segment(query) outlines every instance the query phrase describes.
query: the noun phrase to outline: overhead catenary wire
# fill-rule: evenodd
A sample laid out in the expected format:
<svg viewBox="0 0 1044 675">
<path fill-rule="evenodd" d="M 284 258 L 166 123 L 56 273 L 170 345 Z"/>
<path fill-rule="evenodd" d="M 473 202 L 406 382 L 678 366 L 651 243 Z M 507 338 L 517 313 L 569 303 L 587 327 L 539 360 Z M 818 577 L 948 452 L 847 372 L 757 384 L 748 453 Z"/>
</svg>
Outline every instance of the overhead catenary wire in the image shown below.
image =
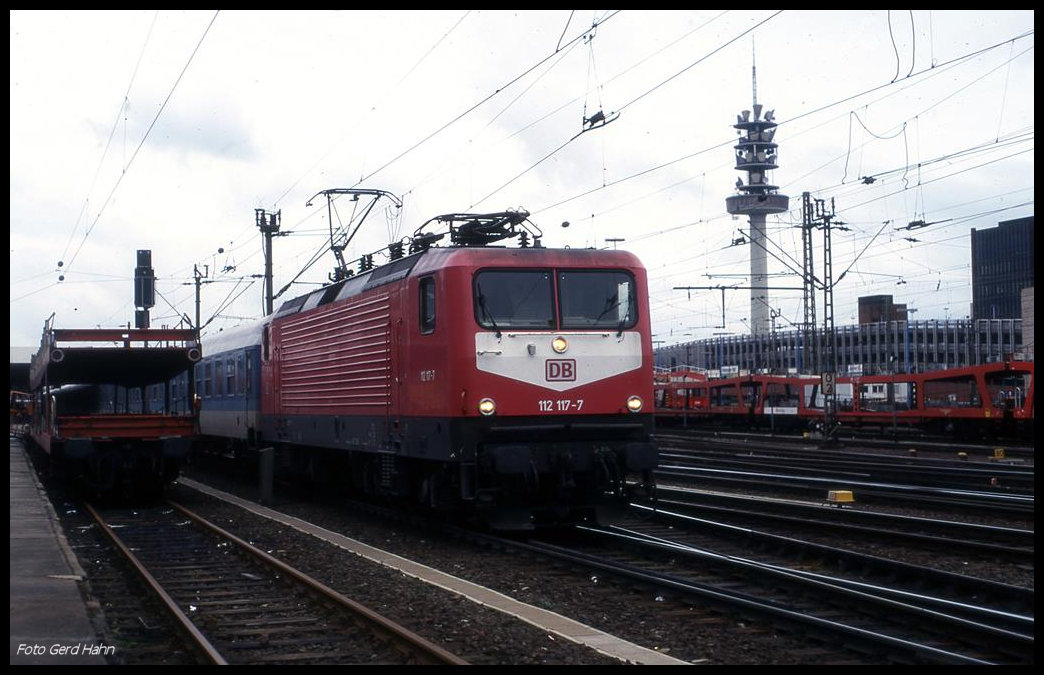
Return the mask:
<svg viewBox="0 0 1044 675">
<path fill-rule="evenodd" d="M 626 180 L 616 179 L 615 176 L 613 181 L 607 181 L 605 187 L 608 191 L 601 193 L 609 198 L 602 200 L 602 208 L 598 209 L 598 213 L 608 213 L 619 206 L 612 204 L 611 198 L 625 191 L 632 192 L 626 189 L 628 186 Z M 689 218 L 686 224 L 672 227 L 670 223 L 663 223 L 657 228 L 659 232 L 668 232 L 675 229 L 675 227 L 682 229 L 687 226 L 691 227 L 696 224 L 701 223 L 714 223 L 716 216 L 712 213 L 708 213 L 706 217 L 694 218 Z M 596 191 L 590 190 L 584 190 L 573 195 L 558 193 L 553 195 L 549 195 L 550 199 L 546 199 L 546 201 L 557 201 L 561 203 L 569 202 L 574 200 L 578 202 L 581 197 L 591 194 Z M 669 185 L 661 188 L 651 187 L 646 193 L 651 195 L 660 194 L 666 194 L 669 196 L 672 186 L 680 186 L 686 182 L 675 180 L 673 176 Z M 639 237 L 630 238 L 629 241 L 644 241 L 655 240 L 655 235 L 643 235 Z M 823 181 L 814 181 L 817 183 L 813 191 L 819 194 L 832 189 L 830 188 L 821 187 Z M 870 190 L 863 196 L 871 196 L 878 197 L 878 202 L 884 202 L 887 198 L 878 196 L 879 193 L 870 194 Z M 559 35 L 557 25 L 550 37 L 552 41 Z M 701 167 L 696 170 L 697 175 L 703 175 L 707 173 L 707 170 Z M 635 175 L 647 175 L 656 169 L 648 169 L 639 174 L 636 171 Z M 852 191 L 848 194 L 858 194 L 858 186 L 852 186 Z M 304 227 L 294 232 L 302 236 L 305 232 Z M 708 230 L 712 237 L 717 237 L 717 230 Z M 552 204 L 547 206 L 543 206 L 541 210 L 546 211 L 554 206 Z M 246 245 L 245 239 L 237 242 L 237 246 Z M 927 166 L 927 162 L 920 162 L 919 165 L 923 168 Z M 241 265 L 244 260 L 242 256 L 237 256 Z M 282 198 L 290 191 L 288 190 L 283 192 L 280 198 Z M 568 29 L 569 23 L 567 22 L 562 34 Z M 868 121 L 874 119 L 870 117 L 863 117 Z M 911 71 L 911 77 L 908 79 L 916 79 Z M 648 183 L 659 182 L 654 179 Z M 615 187 L 617 190 L 615 194 L 612 190 Z M 902 81 L 895 84 L 903 85 Z M 253 256 L 244 259 L 251 260 Z M 535 213 L 536 209 L 529 208 Z M 633 197 L 630 202 L 636 201 Z M 562 197 L 567 198 L 562 202 Z M 871 169 L 877 169 L 877 167 L 871 167 Z M 861 199 L 859 203 L 864 203 Z M 897 194 L 893 192 L 888 194 Z"/>
<path fill-rule="evenodd" d="M 613 114 L 620 115 L 623 110 L 644 98 L 729 45 L 772 19 L 784 11 L 780 10 L 752 27 L 742 32 L 669 77 L 661 81 L 654 86 L 616 109 Z M 471 205 L 471 208 L 485 201 L 528 173 L 593 128 L 585 128 L 567 140 L 511 179 Z"/>
<path fill-rule="evenodd" d="M 624 178 L 608 182 L 601 188 L 596 188 L 592 190 L 588 190 L 560 201 L 553 205 L 531 209 L 534 214 L 542 210 L 546 210 L 550 208 L 582 197 L 590 194 L 598 190 L 607 188 L 622 184 L 628 180 L 642 175 L 646 175 L 649 173 L 696 155 L 711 151 L 714 148 L 708 148 L 697 153 L 693 153 L 684 157 L 641 171 Z M 882 88 L 879 86 L 849 97 L 843 100 L 850 100 L 854 98 Z M 953 59 L 942 65 L 951 64 L 967 58 L 971 55 L 966 55 Z M 801 115 L 796 116 L 787 121 L 793 121 L 810 113 L 806 113 Z M 835 105 L 840 102 L 836 102 L 829 105 L 818 108 L 817 111 L 830 107 L 830 105 Z M 721 146 L 729 145 L 731 142 L 723 142 Z M 426 139 L 422 139 L 421 143 L 431 137 L 430 134 Z M 938 69 L 940 64 L 932 64 Z M 980 50 L 975 53 L 981 53 L 987 50 Z M 910 77 L 914 77 L 914 74 L 911 70 Z M 922 71 L 917 74 L 922 74 L 928 71 Z M 704 222 L 702 220 L 695 222 Z M 416 145 L 411 147 L 417 147 Z"/>
<path fill-rule="evenodd" d="M 607 186 L 617 185 L 624 182 L 629 179 L 640 175 L 644 175 L 661 167 L 668 164 L 664 164 L 634 174 L 623 179 L 618 180 L 608 184 Z M 585 196 L 600 190 L 604 188 L 596 188 L 584 192 L 556 203 L 558 205 L 570 200 L 576 199 L 582 196 Z M 966 55 L 951 60 L 942 65 L 952 64 L 956 64 L 962 61 L 967 59 L 970 55 Z M 847 98 L 843 100 L 850 100 L 855 97 L 881 89 L 880 85 L 879 87 L 875 87 L 854 96 L 847 97 Z M 534 213 L 551 208 L 549 207 L 538 207 L 532 210 Z M 697 221 L 691 221 L 686 225 L 690 226 L 697 223 L 705 221 L 707 219 L 701 219 Z M 831 106 L 827 105 L 816 109 L 818 110 L 822 110 Z M 976 54 L 984 53 L 987 50 L 979 50 Z M 1006 43 L 1008 41 L 1004 41 L 994 46 L 998 46 Z M 729 145 L 732 143 L 725 142 L 727 143 L 722 143 L 722 145 Z M 938 68 L 940 64 L 933 64 Z M 685 158 L 679 158 L 679 160 L 674 161 L 680 161 Z M 910 75 L 913 75 L 912 69 Z M 712 148 L 708 148 L 707 151 L 708 151 Z M 797 117 L 805 116 L 801 115 Z M 701 154 L 699 153 L 693 153 L 696 154 Z"/>
<path fill-rule="evenodd" d="M 669 167 L 692 158 L 732 145 L 734 141 L 730 139 L 720 143 L 642 170 L 616 180 L 600 187 L 593 188 L 546 206 L 537 206 L 530 211 L 535 215 L 546 210 L 559 206 L 602 190 L 606 188 L 615 186 Z M 780 127 L 794 122 L 816 112 L 820 112 L 829 108 L 874 92 L 894 83 L 879 85 L 841 99 L 833 103 L 821 106 L 813 111 L 805 113 L 800 113 L 780 123 Z M 940 68 L 961 62 L 973 56 L 981 54 L 1009 43 L 1009 39 L 988 48 L 976 51 L 971 54 L 955 58 L 935 67 Z M 1024 34 L 1012 40 L 1020 39 L 1028 34 Z M 917 74 L 929 73 L 929 69 Z M 821 190 L 810 190 L 817 193 Z"/>
<path fill-rule="evenodd" d="M 468 9 L 455 23 L 418 58 L 408 70 L 401 75 L 396 83 L 390 87 L 385 94 L 385 99 L 407 79 L 464 21 L 473 11 Z M 289 193 L 322 162 L 332 154 L 349 135 L 353 133 L 361 121 L 361 119 L 346 130 L 336 142 L 332 143 L 324 154 L 318 159 L 273 201 L 273 206 L 278 205 L 282 200 Z M 378 111 L 383 103 L 383 99 L 368 109 L 367 116 L 374 114 Z"/>
<path fill-rule="evenodd" d="M 113 138 L 119 125 L 120 118 L 126 108 L 137 74 L 148 45 L 159 14 L 157 10 L 154 14 L 137 60 L 132 71 L 127 87 L 116 114 L 113 124 L 98 162 L 98 165 L 93 176 L 80 212 L 72 229 L 68 240 L 59 257 L 60 265 L 64 266 L 64 259 L 75 235 L 81 220 L 86 215 L 89 204 L 89 199 L 99 176 Z"/>
<path fill-rule="evenodd" d="M 404 157 L 477 109 L 490 100 L 516 83 L 555 56 L 563 47 L 560 40 L 554 51 L 510 80 L 505 84 L 444 124 L 435 131 L 418 141 L 401 153 L 357 181 L 353 187 L 359 186 Z M 284 292 L 321 258 L 325 248 L 320 248 L 300 271 L 280 290 L 279 294 Z M 603 24 L 619 12 L 615 11 L 605 17 L 594 22 L 595 26 Z M 565 46 L 569 47 L 584 39 L 586 32 L 569 41 Z"/>
<path fill-rule="evenodd" d="M 97 225 L 109 203 L 122 182 L 129 172 L 131 167 L 177 88 L 192 62 L 196 54 L 217 18 L 220 10 L 216 10 L 196 45 L 156 113 L 130 158 L 127 162 L 102 205 L 92 223 L 85 233 L 69 262 L 65 266 L 66 272 L 75 261 L 86 241 Z"/>
<path fill-rule="evenodd" d="M 421 145 L 433 138 L 517 82 L 536 69 L 542 64 L 556 55 L 560 47 L 539 61 L 512 78 L 508 82 L 469 107 L 431 133 L 412 145 L 359 180 L 353 187 L 357 187 L 386 169 L 394 163 L 413 151 Z M 599 25 L 603 24 L 613 18 L 620 11 L 616 10 L 596 23 Z M 586 32 L 571 40 L 567 45 L 584 38 Z"/>
</svg>

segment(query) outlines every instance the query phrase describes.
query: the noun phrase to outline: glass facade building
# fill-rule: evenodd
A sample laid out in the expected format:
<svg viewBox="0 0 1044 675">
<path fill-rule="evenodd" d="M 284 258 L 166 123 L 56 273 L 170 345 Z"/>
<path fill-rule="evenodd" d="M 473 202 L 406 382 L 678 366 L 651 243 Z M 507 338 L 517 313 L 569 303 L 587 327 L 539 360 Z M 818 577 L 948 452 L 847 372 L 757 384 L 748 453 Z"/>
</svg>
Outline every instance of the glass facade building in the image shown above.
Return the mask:
<svg viewBox="0 0 1044 675">
<path fill-rule="evenodd" d="M 997 227 L 981 230 L 971 229 L 972 315 L 972 319 L 988 319 L 1021 318 L 1021 294 L 1024 288 L 1034 287 L 1033 216 L 1001 222 Z"/>
</svg>

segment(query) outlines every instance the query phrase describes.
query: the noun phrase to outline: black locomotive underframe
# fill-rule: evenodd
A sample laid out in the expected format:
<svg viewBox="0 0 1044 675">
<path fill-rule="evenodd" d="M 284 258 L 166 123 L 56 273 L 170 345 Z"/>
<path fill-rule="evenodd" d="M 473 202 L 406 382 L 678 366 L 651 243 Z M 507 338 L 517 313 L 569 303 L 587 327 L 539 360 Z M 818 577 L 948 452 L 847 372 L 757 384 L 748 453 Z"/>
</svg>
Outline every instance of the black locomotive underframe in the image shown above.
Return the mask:
<svg viewBox="0 0 1044 675">
<path fill-rule="evenodd" d="M 318 480 L 346 482 L 364 493 L 404 498 L 434 509 L 451 510 L 465 505 L 484 514 L 484 519 L 501 527 L 526 527 L 545 523 L 606 521 L 635 495 L 653 490 L 652 472 L 659 458 L 651 434 L 653 421 L 650 415 L 579 417 L 471 418 L 466 419 L 304 416 L 277 417 L 260 434 L 260 445 L 272 445 L 280 451 L 279 470 L 290 470 Z"/>
</svg>

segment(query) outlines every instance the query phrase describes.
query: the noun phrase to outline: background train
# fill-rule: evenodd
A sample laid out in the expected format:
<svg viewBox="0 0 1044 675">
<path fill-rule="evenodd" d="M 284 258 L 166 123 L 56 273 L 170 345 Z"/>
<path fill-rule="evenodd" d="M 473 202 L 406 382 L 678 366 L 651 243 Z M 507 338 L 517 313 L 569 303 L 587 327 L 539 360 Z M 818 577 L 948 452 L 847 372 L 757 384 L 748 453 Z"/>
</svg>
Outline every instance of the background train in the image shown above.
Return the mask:
<svg viewBox="0 0 1044 675">
<path fill-rule="evenodd" d="M 526 529 L 543 525 L 612 520 L 634 495 L 651 493 L 658 454 L 652 438 L 653 367 L 646 272 L 634 254 L 618 251 L 542 248 L 523 212 L 444 215 L 427 222 L 449 223 L 448 233 L 415 234 L 410 253 L 288 301 L 264 321 L 204 338 L 204 357 L 194 370 L 200 404 L 201 448 L 243 454 L 271 446 L 276 451 L 276 473 L 297 473 L 339 484 L 362 494 L 391 497 L 435 510 L 469 515 L 495 528 Z M 520 247 L 490 246 L 501 239 L 516 239 Z M 432 245 L 449 234 L 449 246 Z"/>
<path fill-rule="evenodd" d="M 902 427 L 979 438 L 1014 437 L 1032 439 L 1034 412 L 1033 362 L 1010 361 L 914 374 L 837 376 L 835 383 L 837 404 L 836 419 L 844 426 L 856 427 L 873 426 L 880 428 Z M 665 424 L 683 420 L 687 423 L 719 423 L 779 429 L 808 429 L 824 419 L 825 400 L 821 378 L 815 376 L 747 374 L 724 378 L 708 378 L 706 372 L 682 367 L 655 374 L 655 404 L 658 420 Z"/>
<path fill-rule="evenodd" d="M 27 436 L 31 445 L 46 454 L 52 473 L 95 495 L 140 498 L 155 497 L 179 475 L 197 430 L 191 365 L 200 358 L 195 330 L 163 329 L 54 329 L 46 322 L 40 348 L 30 362 L 29 422 Z"/>
</svg>

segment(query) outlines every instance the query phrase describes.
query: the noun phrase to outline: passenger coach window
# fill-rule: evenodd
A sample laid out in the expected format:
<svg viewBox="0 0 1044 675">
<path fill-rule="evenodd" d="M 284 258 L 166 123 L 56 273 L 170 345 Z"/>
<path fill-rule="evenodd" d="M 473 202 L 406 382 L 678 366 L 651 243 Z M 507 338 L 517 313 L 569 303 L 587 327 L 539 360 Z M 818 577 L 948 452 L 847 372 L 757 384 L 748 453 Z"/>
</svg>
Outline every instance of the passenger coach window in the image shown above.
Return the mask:
<svg viewBox="0 0 1044 675">
<path fill-rule="evenodd" d="M 435 296 L 435 285 L 433 277 L 426 277 L 421 279 L 419 287 L 420 329 L 422 333 L 427 334 L 433 332 L 435 328 L 436 313 Z"/>
<path fill-rule="evenodd" d="M 476 273 L 474 284 L 474 311 L 477 322 L 482 326 L 496 330 L 507 328 L 553 328 L 555 324 L 551 273 L 546 270 L 488 270 Z"/>
<path fill-rule="evenodd" d="M 621 271 L 564 271 L 559 273 L 558 291 L 561 314 L 561 328 L 566 329 L 603 328 L 623 329 L 633 326 L 637 322 L 634 279 L 629 273 Z"/>
<path fill-rule="evenodd" d="M 226 378 L 224 394 L 228 396 L 232 396 L 236 394 L 235 362 L 231 357 L 226 363 L 226 372 L 225 374 Z"/>
</svg>

